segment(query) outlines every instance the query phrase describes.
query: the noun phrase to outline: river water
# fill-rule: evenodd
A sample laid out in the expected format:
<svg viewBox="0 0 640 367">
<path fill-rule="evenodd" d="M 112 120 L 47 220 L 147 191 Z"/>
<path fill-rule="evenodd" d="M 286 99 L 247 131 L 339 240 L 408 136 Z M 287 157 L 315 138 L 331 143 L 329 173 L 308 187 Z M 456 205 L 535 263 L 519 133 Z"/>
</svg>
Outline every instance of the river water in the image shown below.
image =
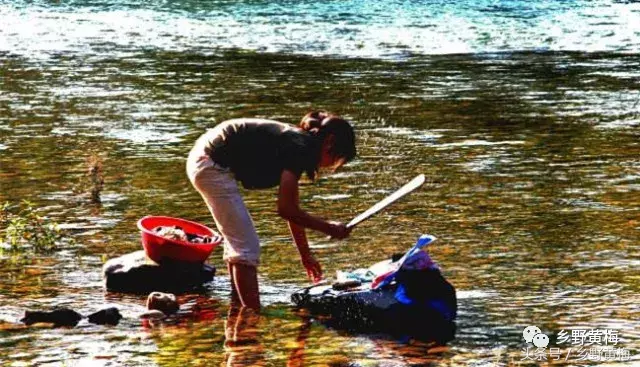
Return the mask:
<svg viewBox="0 0 640 367">
<path fill-rule="evenodd" d="M 259 365 L 270 366 L 482 366 L 555 363 L 638 365 L 640 358 L 640 6 L 634 1 L 274 1 L 202 1 L 198 2 L 74 1 L 48 2 L 0 1 L 0 202 L 27 199 L 68 230 L 75 241 L 48 255 L 17 255 L 6 252 L 0 256 L 0 366 L 112 366 Z M 236 320 L 228 314 L 228 281 L 218 248 L 210 258 L 219 275 L 204 294 L 180 296 L 184 309 L 198 310 L 177 323 L 149 329 L 135 319 L 145 298 L 103 292 L 99 270 L 106 259 L 141 248 L 135 222 L 144 215 L 173 215 L 213 225 L 208 212 L 184 175 L 184 161 L 192 143 L 204 130 L 227 118 L 257 116 L 294 123 L 313 107 L 341 113 L 355 124 L 360 156 L 340 171 L 301 186 L 302 207 L 317 215 L 345 222 L 420 172 L 429 177 L 423 189 L 356 229 L 347 241 L 333 242 L 311 233 L 312 249 L 329 277 L 339 270 L 364 267 L 409 248 L 422 232 L 439 237 L 429 251 L 458 290 L 459 310 L 457 338 L 441 348 L 415 340 L 334 330 L 291 310 L 289 294 L 308 283 L 285 224 L 275 213 L 276 190 L 243 192 L 262 240 L 263 254 L 260 270 L 264 314 L 246 329 L 253 345 L 225 348 L 225 330 Z M 24 328 L 17 323 L 25 309 L 46 309 L 65 305 L 86 314 L 106 305 L 117 305 L 127 318 L 116 328 L 82 325 L 72 329 Z M 581 361 L 576 345 L 555 343 L 561 330 L 615 330 L 628 357 Z M 530 324 L 540 327 L 562 354 L 562 360 L 525 361 L 523 329 Z M 102 160 L 105 184 L 98 205 L 90 200 L 86 173 L 90 160 Z"/>
</svg>

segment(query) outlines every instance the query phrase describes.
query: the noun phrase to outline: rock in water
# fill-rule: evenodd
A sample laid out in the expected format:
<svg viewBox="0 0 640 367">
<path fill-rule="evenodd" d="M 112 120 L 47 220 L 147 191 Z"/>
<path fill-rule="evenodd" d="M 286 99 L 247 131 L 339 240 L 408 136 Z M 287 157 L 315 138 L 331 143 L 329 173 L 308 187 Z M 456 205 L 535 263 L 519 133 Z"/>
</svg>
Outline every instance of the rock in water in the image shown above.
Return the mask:
<svg viewBox="0 0 640 367">
<path fill-rule="evenodd" d="M 175 295 L 168 293 L 156 292 L 152 292 L 147 299 L 146 305 L 148 310 L 158 310 L 162 312 L 166 315 L 170 315 L 176 313 L 179 309 L 179 304 L 177 303 Z"/>
<path fill-rule="evenodd" d="M 122 318 L 121 314 L 120 314 L 118 309 L 114 307 L 104 309 L 96 312 L 88 316 L 88 321 L 95 324 L 102 325 L 117 325 Z"/>
<path fill-rule="evenodd" d="M 330 285 L 318 285 L 295 292 L 292 296 L 292 302 L 298 307 L 306 309 L 311 313 L 331 316 L 324 323 L 337 328 L 368 332 L 383 332 L 439 342 L 444 344 L 454 338 L 456 328 L 455 319 L 457 312 L 457 302 L 454 287 L 450 284 L 436 271 L 404 272 L 398 276 L 398 282 L 375 290 L 370 288 L 371 283 L 365 282 L 360 286 L 347 289 L 335 288 Z"/>
<path fill-rule="evenodd" d="M 207 264 L 172 261 L 166 261 L 159 264 L 149 259 L 142 250 L 111 259 L 103 265 L 103 276 L 105 280 L 105 288 L 109 291 L 132 293 L 149 293 L 155 291 L 182 293 L 201 287 L 205 283 L 212 281 L 215 274 L 215 267 Z"/>
<path fill-rule="evenodd" d="M 27 325 L 31 325 L 37 323 L 50 323 L 56 326 L 75 326 L 82 319 L 82 315 L 70 309 L 63 308 L 51 311 L 25 311 L 25 315 L 20 321 Z"/>
</svg>

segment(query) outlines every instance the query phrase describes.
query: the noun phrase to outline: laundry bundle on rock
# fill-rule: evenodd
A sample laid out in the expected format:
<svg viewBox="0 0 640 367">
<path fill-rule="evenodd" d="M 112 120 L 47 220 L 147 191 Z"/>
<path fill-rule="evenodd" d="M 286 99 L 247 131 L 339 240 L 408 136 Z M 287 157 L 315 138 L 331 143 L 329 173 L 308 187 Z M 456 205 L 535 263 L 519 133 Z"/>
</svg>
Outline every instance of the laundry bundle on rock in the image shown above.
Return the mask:
<svg viewBox="0 0 640 367">
<path fill-rule="evenodd" d="M 303 289 L 292 295 L 292 301 L 297 306 L 308 310 L 312 313 L 331 316 L 326 322 L 336 327 L 362 330 L 383 331 L 442 342 L 452 340 L 455 332 L 455 320 L 457 312 L 457 302 L 455 289 L 443 276 L 438 266 L 423 249 L 436 238 L 432 236 L 424 234 L 406 254 L 375 264 L 369 268 L 337 273 L 337 280 L 333 284 L 318 285 Z"/>
</svg>

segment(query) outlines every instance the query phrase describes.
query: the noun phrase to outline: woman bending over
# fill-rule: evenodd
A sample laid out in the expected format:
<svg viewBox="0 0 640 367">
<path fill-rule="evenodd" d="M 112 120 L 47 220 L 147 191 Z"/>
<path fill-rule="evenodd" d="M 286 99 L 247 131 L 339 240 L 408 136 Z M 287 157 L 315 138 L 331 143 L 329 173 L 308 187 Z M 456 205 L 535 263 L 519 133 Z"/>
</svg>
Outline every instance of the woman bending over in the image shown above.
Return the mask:
<svg viewBox="0 0 640 367">
<path fill-rule="evenodd" d="M 231 281 L 232 303 L 240 302 L 243 306 L 259 310 L 260 306 L 257 270 L 260 254 L 260 244 L 253 222 L 240 194 L 236 179 L 247 189 L 261 189 L 279 186 L 277 202 L 278 214 L 287 221 L 304 266 L 311 281 L 318 282 L 322 276 L 321 267 L 310 251 L 305 232 L 306 228 L 322 232 L 336 239 L 348 238 L 350 231 L 343 223 L 328 221 L 310 214 L 299 207 L 299 180 L 304 172 L 312 181 L 320 168 L 337 169 L 354 158 L 356 154 L 354 130 L 348 122 L 338 116 L 322 112 L 312 112 L 303 117 L 299 127 L 272 120 L 247 118 L 227 120 L 209 130 L 198 139 L 189 154 L 187 162 L 187 174 L 192 184 L 202 196 L 214 219 L 218 229 L 225 239 L 223 259 L 226 261 Z"/>
</svg>

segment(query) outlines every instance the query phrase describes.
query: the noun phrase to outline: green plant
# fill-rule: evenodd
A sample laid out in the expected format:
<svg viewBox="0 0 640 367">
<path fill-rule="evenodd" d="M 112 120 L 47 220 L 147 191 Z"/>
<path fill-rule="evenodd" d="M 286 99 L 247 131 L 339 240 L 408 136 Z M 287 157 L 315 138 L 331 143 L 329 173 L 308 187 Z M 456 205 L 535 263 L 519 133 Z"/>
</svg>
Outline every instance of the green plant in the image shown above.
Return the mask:
<svg viewBox="0 0 640 367">
<path fill-rule="evenodd" d="M 64 237 L 64 235 L 56 222 L 46 219 L 39 215 L 31 202 L 24 200 L 18 205 L 12 205 L 6 201 L 0 208 L 0 243 L 7 243 L 12 251 L 21 251 L 30 248 L 37 252 L 47 252 L 56 249 L 58 244 Z"/>
</svg>

